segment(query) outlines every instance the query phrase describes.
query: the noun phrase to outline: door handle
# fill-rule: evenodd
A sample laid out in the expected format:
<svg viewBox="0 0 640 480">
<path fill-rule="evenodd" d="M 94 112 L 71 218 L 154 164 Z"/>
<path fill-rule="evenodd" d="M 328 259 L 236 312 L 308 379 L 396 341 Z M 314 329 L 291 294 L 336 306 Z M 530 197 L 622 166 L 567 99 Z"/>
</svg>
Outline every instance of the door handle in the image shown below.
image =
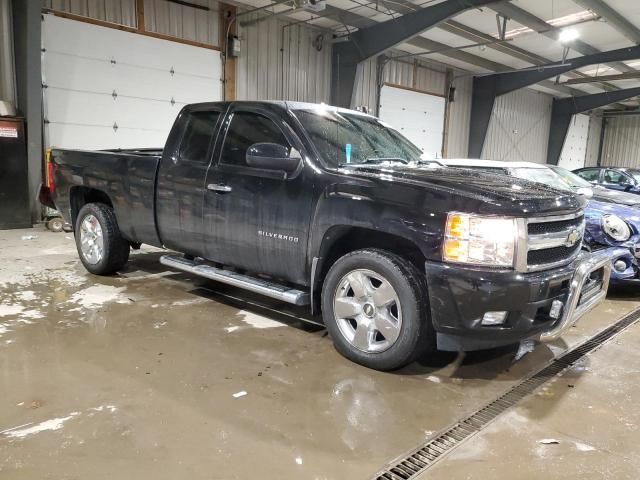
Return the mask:
<svg viewBox="0 0 640 480">
<path fill-rule="evenodd" d="M 227 193 L 232 191 L 232 187 L 222 184 L 208 184 L 206 189 L 213 191 L 221 193 Z"/>
</svg>

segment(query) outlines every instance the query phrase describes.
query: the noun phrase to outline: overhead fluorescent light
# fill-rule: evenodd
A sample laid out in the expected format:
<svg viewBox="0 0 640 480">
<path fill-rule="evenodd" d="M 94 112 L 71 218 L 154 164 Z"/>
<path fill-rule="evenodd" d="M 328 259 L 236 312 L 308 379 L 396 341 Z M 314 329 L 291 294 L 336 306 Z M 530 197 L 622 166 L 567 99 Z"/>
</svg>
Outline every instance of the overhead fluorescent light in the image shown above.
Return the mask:
<svg viewBox="0 0 640 480">
<path fill-rule="evenodd" d="M 589 10 L 584 10 L 572 14 L 547 20 L 546 23 L 558 28 L 583 23 L 589 21 L 597 20 L 600 16 Z M 505 38 L 509 39 L 517 37 L 521 35 L 534 32 L 531 28 L 525 27 L 521 27 L 510 30 L 505 33 Z"/>
</svg>

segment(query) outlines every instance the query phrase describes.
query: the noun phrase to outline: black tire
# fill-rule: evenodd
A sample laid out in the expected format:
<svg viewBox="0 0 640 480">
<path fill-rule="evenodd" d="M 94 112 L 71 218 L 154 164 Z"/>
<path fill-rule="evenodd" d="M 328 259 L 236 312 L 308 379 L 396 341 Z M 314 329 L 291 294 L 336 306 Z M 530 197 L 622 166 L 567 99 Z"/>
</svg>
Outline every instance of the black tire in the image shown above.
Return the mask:
<svg viewBox="0 0 640 480">
<path fill-rule="evenodd" d="M 130 250 L 130 245 L 128 241 L 122 237 L 112 208 L 102 203 L 89 203 L 82 207 L 77 217 L 74 231 L 76 244 L 79 256 L 85 268 L 90 272 L 97 275 L 109 275 L 121 269 L 128 261 Z M 82 250 L 81 243 L 81 227 L 82 223 L 90 214 L 97 219 L 102 232 L 103 253 L 101 259 L 95 263 L 91 263 L 85 256 Z"/>
<path fill-rule="evenodd" d="M 398 255 L 379 249 L 363 249 L 347 254 L 336 261 L 330 269 L 324 281 L 322 291 L 322 312 L 324 322 L 338 352 L 347 358 L 359 364 L 376 370 L 389 371 L 398 369 L 414 361 L 435 345 L 435 339 L 429 313 L 425 278 L 413 264 Z M 358 270 L 371 271 L 385 280 L 393 287 L 401 309 L 401 322 L 397 338 L 386 350 L 372 353 L 356 348 L 347 338 L 339 326 L 334 310 L 334 300 L 343 281 L 349 273 Z"/>
</svg>

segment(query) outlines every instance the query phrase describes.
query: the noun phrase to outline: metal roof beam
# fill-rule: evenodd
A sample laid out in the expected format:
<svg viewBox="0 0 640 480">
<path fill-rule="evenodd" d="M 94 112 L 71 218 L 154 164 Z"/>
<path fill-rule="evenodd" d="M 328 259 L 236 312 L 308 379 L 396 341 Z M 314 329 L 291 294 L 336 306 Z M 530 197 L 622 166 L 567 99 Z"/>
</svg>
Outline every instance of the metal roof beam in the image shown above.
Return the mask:
<svg viewBox="0 0 640 480">
<path fill-rule="evenodd" d="M 521 71 L 501 73 L 478 77 L 474 78 L 470 131 L 469 156 L 480 158 L 496 97 L 506 94 L 581 67 L 614 61 L 629 60 L 640 58 L 640 46 L 631 47 L 588 55 L 568 60 L 563 64 L 559 63 L 542 65 L 537 69 L 528 69 Z"/>
<path fill-rule="evenodd" d="M 563 148 L 573 115 L 634 97 L 640 95 L 640 87 L 637 87 L 610 92 L 559 99 L 554 99 L 552 109 L 547 156 L 547 163 L 557 165 Z"/>
<path fill-rule="evenodd" d="M 508 55 L 523 61 L 536 65 L 548 63 L 550 60 L 518 47 L 508 42 L 503 43 L 489 44 L 487 47 Z M 493 36 L 467 26 L 454 20 L 450 20 L 438 26 L 439 30 L 440 29 L 461 37 L 474 41 L 480 41 L 497 40 Z"/>
<path fill-rule="evenodd" d="M 589 83 L 594 83 L 608 81 L 624 80 L 631 79 L 635 79 L 640 78 L 640 71 L 636 71 L 632 72 L 628 72 L 620 74 L 609 75 L 591 76 L 586 76 L 584 77 L 571 79 L 561 83 L 564 85 L 573 85 Z"/>
<path fill-rule="evenodd" d="M 574 0 L 574 2 L 592 11 L 596 14 L 605 19 L 625 36 L 635 44 L 640 44 L 640 30 L 614 9 L 601 0 Z"/>
<path fill-rule="evenodd" d="M 640 46 L 634 46 L 582 56 L 566 60 L 564 63 L 560 62 L 554 62 L 539 66 L 539 68 L 512 72 L 500 73 L 477 78 L 485 82 L 492 82 L 495 87 L 496 96 L 502 95 L 536 83 L 542 80 L 548 79 L 582 67 L 615 61 L 626 60 L 632 60 L 640 58 Z"/>
<path fill-rule="evenodd" d="M 333 104 L 346 107 L 350 105 L 355 79 L 355 72 L 358 63 L 364 61 L 400 44 L 416 36 L 437 24 L 471 8 L 483 6 L 495 0 L 446 0 L 440 3 L 418 10 L 396 18 L 360 29 L 350 35 L 350 41 L 334 44 L 332 55 L 331 99 Z"/>
<path fill-rule="evenodd" d="M 490 5 L 490 8 L 499 13 L 555 41 L 557 41 L 561 28 L 557 28 L 523 9 L 509 3 Z M 580 40 L 575 40 L 566 45 L 584 55 L 589 55 L 599 53 L 599 50 L 588 44 Z M 632 71 L 632 68 L 620 62 L 613 61 L 612 63 L 607 62 L 610 67 L 623 72 Z"/>
<path fill-rule="evenodd" d="M 492 44 L 488 44 L 487 47 L 534 65 L 542 65 L 548 63 L 552 63 L 550 59 L 538 55 L 509 43 L 496 43 Z M 495 39 L 495 37 L 467 26 L 454 20 L 450 20 L 438 26 L 438 28 L 470 40 L 477 41 Z M 571 77 L 582 78 L 589 76 L 580 72 L 573 72 L 566 74 Z M 614 85 L 608 84 L 603 81 L 601 86 L 606 90 L 616 90 L 619 88 Z M 573 95 L 580 92 L 575 91 L 569 94 Z"/>
</svg>

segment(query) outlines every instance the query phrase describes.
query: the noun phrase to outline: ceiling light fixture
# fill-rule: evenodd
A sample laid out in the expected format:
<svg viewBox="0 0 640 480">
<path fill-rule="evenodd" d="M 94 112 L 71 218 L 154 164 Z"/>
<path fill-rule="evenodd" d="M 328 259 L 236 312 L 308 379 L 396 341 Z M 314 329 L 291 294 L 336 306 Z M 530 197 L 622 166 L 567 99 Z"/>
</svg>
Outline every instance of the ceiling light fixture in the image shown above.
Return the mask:
<svg viewBox="0 0 640 480">
<path fill-rule="evenodd" d="M 597 20 L 601 17 L 589 10 L 585 10 L 564 16 L 546 20 L 547 23 L 557 28 L 565 27 L 569 26 Z M 526 27 L 519 27 L 505 32 L 505 39 L 514 38 L 525 34 L 529 34 L 535 32 L 530 28 Z"/>
<path fill-rule="evenodd" d="M 572 42 L 578 38 L 579 34 L 577 30 L 573 28 L 565 28 L 560 31 L 558 38 L 558 41 L 563 44 L 567 44 Z"/>
</svg>

